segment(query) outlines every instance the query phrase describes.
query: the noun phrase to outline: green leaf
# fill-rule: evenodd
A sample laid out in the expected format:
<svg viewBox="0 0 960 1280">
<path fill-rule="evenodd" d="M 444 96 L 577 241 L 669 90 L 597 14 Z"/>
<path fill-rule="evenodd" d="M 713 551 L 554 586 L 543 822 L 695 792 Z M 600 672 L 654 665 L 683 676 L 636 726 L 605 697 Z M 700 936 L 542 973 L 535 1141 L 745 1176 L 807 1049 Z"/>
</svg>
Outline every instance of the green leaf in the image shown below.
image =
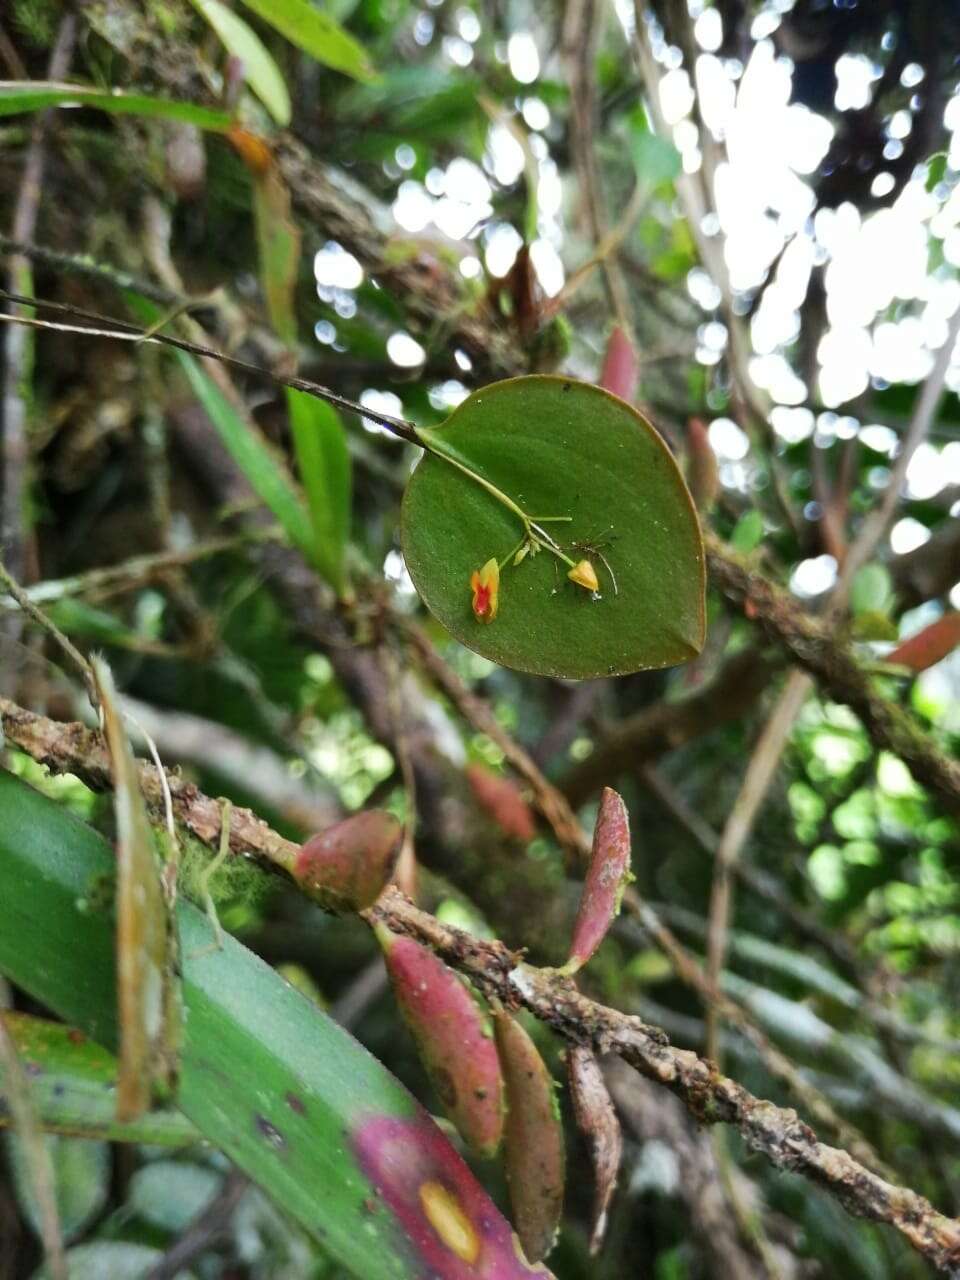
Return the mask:
<svg viewBox="0 0 960 1280">
<path fill-rule="evenodd" d="M 507 1223 L 426 1113 L 390 1073 L 346 1032 L 237 941 L 226 935 L 222 950 L 213 950 L 210 924 L 200 909 L 181 899 L 177 908 L 183 960 L 184 1036 L 178 1104 L 206 1138 L 252 1177 L 284 1210 L 314 1234 L 351 1274 L 370 1280 L 413 1280 L 429 1271 L 453 1277 L 482 1273 L 491 1280 L 528 1280 L 539 1275 L 518 1259 Z M 102 883 L 115 873 L 114 852 L 100 834 L 7 772 L 0 774 L 0 972 L 36 999 L 110 1048 L 117 1044 L 112 912 L 102 904 Z M 480 1248 L 476 1271 L 461 1265 L 439 1228 L 453 1220 Z M 421 1203 L 420 1188 L 441 1188 L 444 1204 Z"/>
<path fill-rule="evenodd" d="M 131 114 L 162 118 L 195 125 L 203 129 L 222 132 L 232 127 L 233 119 L 228 113 L 190 103 L 158 98 L 138 93 L 126 93 L 120 90 L 102 91 L 89 86 L 39 81 L 0 81 L 0 116 L 12 115 L 58 106 L 62 107 L 85 106 L 116 114 Z"/>
<path fill-rule="evenodd" d="M 403 505 L 402 542 L 408 570 L 427 607 L 464 645 L 492 660 L 521 671 L 570 678 L 616 675 L 683 662 L 698 653 L 704 641 L 704 553 L 696 514 L 679 470 L 659 434 L 636 410 L 599 388 L 567 378 L 539 375 L 492 384 L 465 400 L 442 427 L 424 437 L 508 495 L 532 516 L 571 516 L 570 522 L 544 524 L 572 560 L 591 559 L 600 583 L 601 600 L 567 579 L 568 565 L 546 550 L 501 567 L 498 614 L 491 623 L 480 623 L 472 612 L 470 579 L 491 557 L 502 561 L 517 544 L 523 530 L 517 517 L 470 476 L 430 452 L 423 458 L 408 485 Z"/>
<path fill-rule="evenodd" d="M 104 1142 L 46 1134 L 43 1139 L 49 1153 L 54 1174 L 54 1190 L 63 1237 L 68 1241 L 80 1235 L 85 1227 L 100 1213 L 107 1201 L 110 1176 L 109 1146 Z M 9 1133 L 6 1142 L 20 1206 L 36 1235 L 40 1235 L 41 1215 L 25 1163 L 22 1141 L 16 1133 Z"/>
<path fill-rule="evenodd" d="M 315 545 L 309 513 L 283 465 L 252 423 L 248 422 L 191 355 L 178 351 L 177 356 L 198 399 L 210 418 L 225 446 L 257 494 L 276 517 L 290 540 L 313 562 Z"/>
<path fill-rule="evenodd" d="M 759 511 L 754 509 L 746 512 L 739 518 L 732 532 L 730 540 L 732 547 L 741 554 L 747 555 L 759 545 L 765 534 L 763 518 Z"/>
<path fill-rule="evenodd" d="M 893 584 L 889 570 L 878 562 L 872 562 L 865 565 L 857 571 L 851 584 L 850 599 L 850 606 L 853 614 L 887 614 L 894 600 Z"/>
<path fill-rule="evenodd" d="M 187 1145 L 200 1139 L 199 1131 L 180 1113 L 173 1110 L 152 1110 L 133 1124 L 121 1124 L 115 1119 L 118 1065 L 114 1056 L 73 1028 L 28 1015 L 8 1012 L 2 1015 L 29 1076 L 31 1096 L 41 1125 L 48 1131 L 88 1138 L 174 1146 Z M 0 1075 L 0 1118 L 4 1113 L 6 1100 L 3 1079 Z"/>
<path fill-rule="evenodd" d="M 305 488 L 314 537 L 314 558 L 317 566 L 341 597 L 346 593 L 344 554 L 349 535 L 352 491 L 351 464 L 344 427 L 338 413 L 333 407 L 314 397 L 288 389 L 287 400 L 290 424 L 299 474 Z"/>
<path fill-rule="evenodd" d="M 289 94 L 281 71 L 260 38 L 245 21 L 218 0 L 190 0 L 217 34 L 228 52 L 242 62 L 247 83 L 279 125 L 285 126 L 290 123 L 292 111 Z"/>
<path fill-rule="evenodd" d="M 78 1246 L 68 1251 L 67 1256 L 70 1280 L 142 1280 L 164 1255 L 162 1250 L 141 1244 L 106 1240 Z M 44 1267 L 33 1274 L 32 1280 L 52 1280 L 51 1273 L 48 1267 Z M 181 1269 L 177 1273 L 176 1280 L 194 1280 L 195 1272 Z"/>
<path fill-rule="evenodd" d="M 299 476 L 304 485 L 312 530 L 312 561 L 341 597 L 347 593 L 344 554 L 349 532 L 351 500 L 351 466 L 345 431 L 336 409 L 314 397 L 287 388 L 286 399 Z M 292 349 L 297 343 L 295 292 L 301 253 L 300 232 L 291 214 L 289 190 L 273 164 L 262 172 L 253 171 L 255 220 L 261 283 L 271 321 L 279 337 Z"/>
<path fill-rule="evenodd" d="M 321 12 L 306 0 L 242 0 L 245 5 L 299 48 L 321 63 L 359 80 L 375 79 L 375 72 L 363 47 L 329 15 Z"/>
<path fill-rule="evenodd" d="M 676 180 L 682 169 L 682 161 L 679 151 L 669 140 L 653 132 L 650 127 L 643 107 L 637 107 L 627 115 L 630 149 L 639 181 L 652 188 Z"/>
</svg>

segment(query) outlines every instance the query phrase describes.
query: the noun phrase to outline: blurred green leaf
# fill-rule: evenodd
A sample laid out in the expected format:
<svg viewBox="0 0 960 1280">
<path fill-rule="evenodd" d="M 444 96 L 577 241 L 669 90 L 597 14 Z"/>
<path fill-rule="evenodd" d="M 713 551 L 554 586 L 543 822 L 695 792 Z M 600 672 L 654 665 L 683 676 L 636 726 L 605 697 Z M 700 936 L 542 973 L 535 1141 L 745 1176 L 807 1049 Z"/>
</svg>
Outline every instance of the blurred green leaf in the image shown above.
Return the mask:
<svg viewBox="0 0 960 1280">
<path fill-rule="evenodd" d="M 79 1246 L 68 1251 L 67 1256 L 70 1280 L 141 1280 L 163 1256 L 162 1250 L 141 1244 L 118 1241 L 100 1241 Z M 50 1271 L 45 1266 L 35 1273 L 31 1280 L 51 1280 Z M 177 1272 L 175 1280 L 194 1280 L 194 1271 L 181 1270 Z"/>
<path fill-rule="evenodd" d="M 186 1160 L 157 1160 L 137 1171 L 131 1180 L 126 1202 L 127 1208 L 148 1222 L 164 1231 L 174 1235 L 180 1234 L 218 1191 L 223 1181 L 222 1176 L 214 1170 Z"/>
<path fill-rule="evenodd" d="M 704 562 L 698 521 L 680 472 L 658 433 L 631 407 L 597 387 L 564 377 L 532 376 L 488 385 L 465 400 L 444 424 L 424 438 L 459 464 L 468 467 L 538 517 L 571 517 L 545 526 L 573 561 L 592 560 L 601 585 L 600 599 L 567 578 L 568 565 L 544 549 L 514 566 L 509 558 L 523 531 L 517 516 L 471 477 L 441 457 L 426 453 L 407 487 L 402 513 L 402 544 L 408 570 L 427 607 L 465 646 L 503 665 L 523 671 L 572 678 L 620 674 L 684 662 L 701 650 L 704 636 Z M 486 625 L 475 618 L 471 604 L 471 575 L 492 558 L 502 559 L 498 615 Z"/>
<path fill-rule="evenodd" d="M 764 526 L 763 517 L 757 510 L 753 509 L 744 513 L 738 520 L 732 532 L 730 539 L 731 546 L 741 554 L 749 554 L 760 544 L 764 535 Z"/>
<path fill-rule="evenodd" d="M 856 573 L 851 584 L 850 599 L 851 610 L 855 615 L 864 614 L 885 614 L 889 609 L 893 601 L 893 589 L 891 576 L 885 565 L 874 562 L 865 565 Z"/>
<path fill-rule="evenodd" d="M 376 74 L 363 47 L 328 14 L 324 13 L 305 0 L 241 0 L 245 5 L 299 48 L 321 63 L 359 80 L 372 80 Z"/>
<path fill-rule="evenodd" d="M 266 443 L 255 426 L 244 418 L 192 356 L 177 351 L 177 357 L 198 399 L 210 418 L 228 452 L 241 469 L 254 490 L 277 519 L 291 541 L 313 561 L 315 544 L 309 513 L 279 457 Z"/>
<path fill-rule="evenodd" d="M 29 1075 L 31 1095 L 41 1124 L 48 1131 L 88 1138 L 176 1146 L 199 1141 L 200 1134 L 185 1116 L 174 1110 L 153 1109 L 133 1124 L 122 1124 L 116 1121 L 116 1084 L 118 1065 L 114 1056 L 72 1027 L 24 1014 L 6 1012 L 3 1017 Z M 3 1116 L 5 1099 L 0 1078 L 0 1116 Z"/>
<path fill-rule="evenodd" d="M 43 1137 L 50 1156 L 54 1174 L 54 1190 L 64 1241 L 76 1238 L 101 1211 L 107 1202 L 111 1174 L 109 1148 L 105 1142 L 47 1134 Z M 40 1235 L 40 1215 L 23 1155 L 22 1142 L 16 1133 L 6 1134 L 6 1143 L 20 1206 L 35 1233 Z"/>
<path fill-rule="evenodd" d="M 680 153 L 671 141 L 653 132 L 648 122 L 645 110 L 641 105 L 626 115 L 630 149 L 639 182 L 651 188 L 656 187 L 666 182 L 673 182 L 683 170 Z"/>
<path fill-rule="evenodd" d="M 202 129 L 222 132 L 228 130 L 234 122 L 228 113 L 194 104 L 159 98 L 139 93 L 126 93 L 120 90 L 104 91 L 87 86 L 38 81 L 0 81 L 0 116 L 13 115 L 57 106 L 64 107 L 86 106 L 114 114 L 131 114 L 168 119 L 194 125 Z"/>
<path fill-rule="evenodd" d="M 333 407 L 314 397 L 288 389 L 287 403 L 298 469 L 306 492 L 314 536 L 315 559 L 318 567 L 341 597 L 346 591 L 344 555 L 349 535 L 351 506 L 351 463 L 345 431 L 339 415 Z"/>
<path fill-rule="evenodd" d="M 279 125 L 284 126 L 290 124 L 291 114 L 290 97 L 281 71 L 259 37 L 246 22 L 219 0 L 190 0 L 215 31 L 229 53 L 242 62 L 246 81 Z"/>
</svg>

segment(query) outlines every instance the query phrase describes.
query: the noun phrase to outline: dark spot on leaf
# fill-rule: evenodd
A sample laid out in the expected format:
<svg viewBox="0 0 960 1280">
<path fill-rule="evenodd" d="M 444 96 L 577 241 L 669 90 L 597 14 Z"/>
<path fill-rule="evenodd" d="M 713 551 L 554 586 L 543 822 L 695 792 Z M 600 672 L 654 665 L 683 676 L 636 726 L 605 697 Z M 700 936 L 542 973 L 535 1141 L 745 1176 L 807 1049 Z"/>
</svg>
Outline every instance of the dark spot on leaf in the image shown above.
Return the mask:
<svg viewBox="0 0 960 1280">
<path fill-rule="evenodd" d="M 566 382 L 563 386 L 563 391 L 568 393 L 571 389 L 571 384 Z"/>
<path fill-rule="evenodd" d="M 73 1044 L 82 1044 L 86 1042 L 86 1037 L 84 1033 L 78 1029 L 72 1028 L 68 1030 L 67 1035 L 68 1040 Z"/>
<path fill-rule="evenodd" d="M 296 1094 L 289 1090 L 285 1096 L 286 1101 L 292 1110 L 300 1115 L 306 1114 L 306 1106 L 302 1099 Z"/>
<path fill-rule="evenodd" d="M 258 1114 L 256 1117 L 256 1125 L 260 1133 L 266 1138 L 269 1143 L 277 1149 L 281 1149 L 286 1146 L 286 1141 L 280 1131 L 267 1119 L 263 1116 Z"/>
<path fill-rule="evenodd" d="M 61 1081 L 54 1084 L 52 1092 L 55 1098 L 59 1098 L 63 1096 L 65 1092 L 65 1086 Z"/>
<path fill-rule="evenodd" d="M 442 1067 L 437 1067 L 433 1075 L 433 1082 L 440 1100 L 446 1108 L 452 1108 L 457 1104 L 457 1093 L 455 1083 L 451 1073 Z"/>
</svg>

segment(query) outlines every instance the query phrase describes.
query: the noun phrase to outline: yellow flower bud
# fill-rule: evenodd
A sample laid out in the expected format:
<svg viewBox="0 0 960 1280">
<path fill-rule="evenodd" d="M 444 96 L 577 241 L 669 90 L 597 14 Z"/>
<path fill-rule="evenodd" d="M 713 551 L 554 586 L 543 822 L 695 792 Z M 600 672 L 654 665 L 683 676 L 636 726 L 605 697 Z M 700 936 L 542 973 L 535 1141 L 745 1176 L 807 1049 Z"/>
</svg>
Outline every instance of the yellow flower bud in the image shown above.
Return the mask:
<svg viewBox="0 0 960 1280">
<path fill-rule="evenodd" d="M 593 593 L 599 592 L 599 582 L 593 566 L 589 559 L 585 558 L 568 571 L 567 577 L 578 585 Z"/>
</svg>

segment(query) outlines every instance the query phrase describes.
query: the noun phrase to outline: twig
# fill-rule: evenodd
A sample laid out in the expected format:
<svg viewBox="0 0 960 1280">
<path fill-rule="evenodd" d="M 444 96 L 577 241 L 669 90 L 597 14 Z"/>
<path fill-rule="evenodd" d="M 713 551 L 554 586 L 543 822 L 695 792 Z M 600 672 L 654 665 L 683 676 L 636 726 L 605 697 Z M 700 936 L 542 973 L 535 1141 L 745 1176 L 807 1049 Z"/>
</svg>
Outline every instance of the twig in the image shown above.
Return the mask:
<svg viewBox="0 0 960 1280">
<path fill-rule="evenodd" d="M 9 572 L 4 564 L 0 560 L 0 582 L 21 608 L 35 623 L 51 636 L 77 669 L 86 687 L 91 703 L 95 708 L 100 704 L 93 673 L 88 662 L 67 636 L 43 613 Z"/>
<path fill-rule="evenodd" d="M 29 535 L 27 504 L 30 458 L 28 402 L 32 377 L 33 339 L 27 328 L 13 327 L 3 335 L 3 372 L 0 417 L 2 424 L 2 488 L 0 492 L 0 552 L 17 578 L 29 578 L 34 557 L 28 553 Z M 23 173 L 13 213 L 12 232 L 15 240 L 31 240 L 35 231 L 46 163 L 46 136 L 54 113 L 46 110 L 33 121 Z M 60 23 L 48 63 L 48 78 L 55 81 L 65 79 L 74 48 L 77 24 L 75 15 L 67 10 Z M 23 255 L 11 255 L 6 278 L 10 289 L 21 294 L 33 294 L 33 280 L 29 262 Z M 0 632 L 8 641 L 20 640 L 20 619 L 11 618 L 0 621 Z"/>
<path fill-rule="evenodd" d="M 835 626 L 807 614 L 792 596 L 741 561 L 718 538 L 707 535 L 708 565 L 716 586 L 746 611 L 762 631 L 813 677 L 833 700 L 847 704 L 859 717 L 874 744 L 899 756 L 908 766 L 918 782 L 929 788 L 951 813 L 960 810 L 960 764 L 941 751 L 912 714 L 876 692 L 869 675 L 837 635 Z"/>
<path fill-rule="evenodd" d="M 572 0 L 565 8 L 562 43 L 571 91 L 571 149 L 591 239 L 596 247 L 595 258 L 600 264 L 611 311 L 626 334 L 631 336 L 634 331 L 627 288 L 617 258 L 618 241 L 609 237 L 594 149 L 596 130 L 595 54 L 605 7 L 595 0 Z"/>
<path fill-rule="evenodd" d="M 67 1280 L 68 1273 L 55 1190 L 55 1178 L 50 1152 L 31 1096 L 29 1082 L 12 1035 L 4 1019 L 0 1017 L 0 1067 L 5 1078 L 4 1092 L 9 1103 L 16 1132 L 21 1144 L 24 1164 L 37 1206 L 40 1220 L 40 1233 L 48 1266 L 53 1280 Z"/>
<path fill-rule="evenodd" d="M 10 237 L 0 234 L 0 253 L 22 257 L 52 268 L 64 275 L 73 275 L 108 284 L 119 290 L 132 290 L 151 300 L 167 306 L 179 305 L 187 300 L 181 295 L 111 265 L 98 262 L 86 255 L 67 253 L 34 243 L 30 239 Z"/>
<path fill-rule="evenodd" d="M 25 598 L 37 605 L 81 595 L 103 596 L 133 590 L 176 568 L 180 568 L 257 542 L 282 539 L 283 534 L 277 527 L 248 530 L 240 534 L 208 539 L 181 550 L 169 550 L 139 555 L 113 565 L 94 568 L 68 578 L 44 580 L 24 589 Z M 0 609 L 9 604 L 0 596 Z"/>
<path fill-rule="evenodd" d="M 231 1168 L 215 1195 L 191 1221 L 181 1235 L 164 1253 L 146 1274 L 145 1280 L 173 1280 L 207 1249 L 218 1243 L 228 1234 L 233 1216 L 238 1204 L 250 1185 L 249 1179 L 236 1168 Z"/>
</svg>

